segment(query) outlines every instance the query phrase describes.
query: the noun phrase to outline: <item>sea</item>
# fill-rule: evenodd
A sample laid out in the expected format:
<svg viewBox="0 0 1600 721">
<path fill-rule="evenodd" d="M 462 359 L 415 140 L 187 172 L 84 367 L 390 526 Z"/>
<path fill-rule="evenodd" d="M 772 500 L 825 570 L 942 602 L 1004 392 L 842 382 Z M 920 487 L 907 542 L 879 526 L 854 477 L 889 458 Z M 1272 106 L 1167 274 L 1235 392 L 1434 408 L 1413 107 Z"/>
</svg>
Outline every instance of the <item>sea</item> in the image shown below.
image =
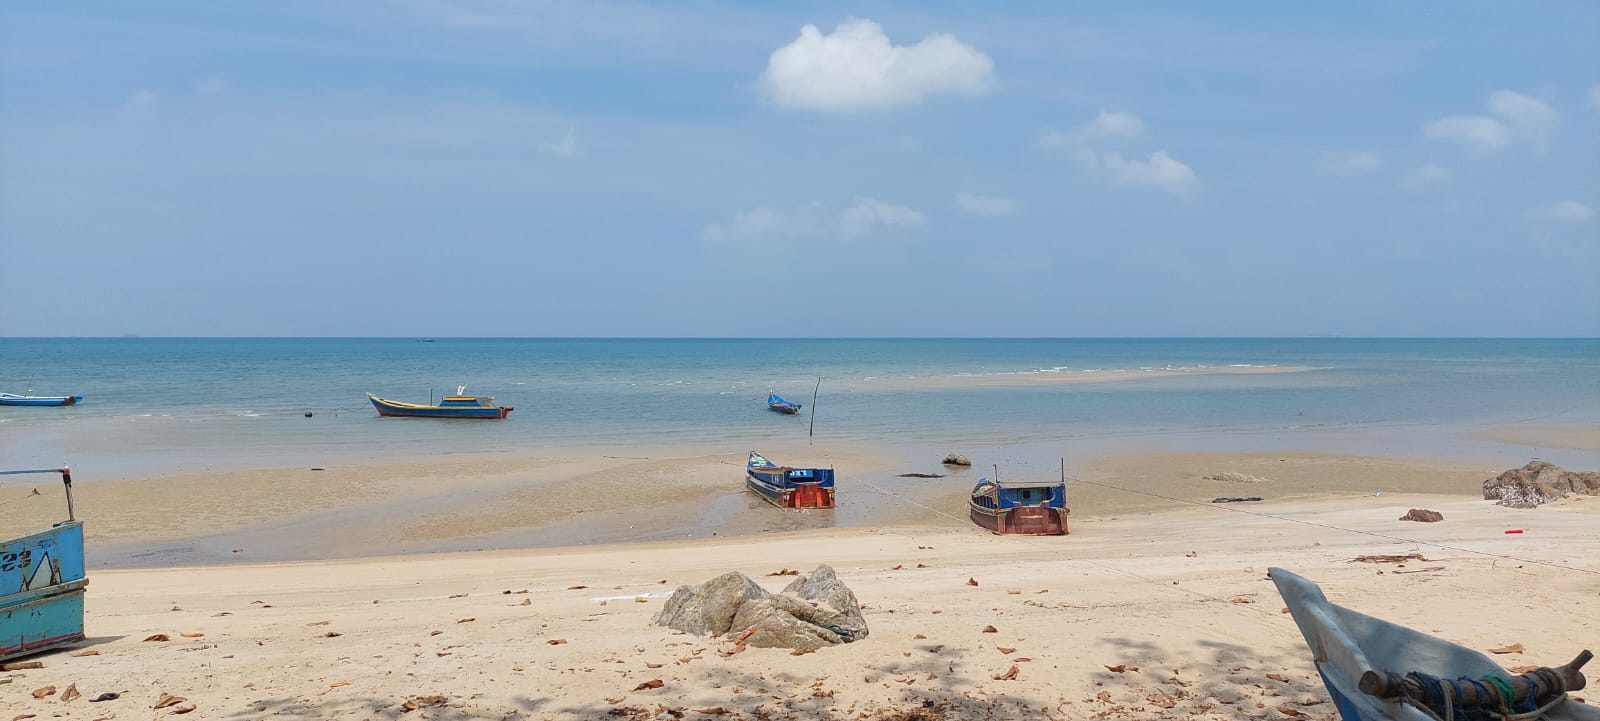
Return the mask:
<svg viewBox="0 0 1600 721">
<path fill-rule="evenodd" d="M 223 467 L 260 467 L 547 449 L 690 446 L 739 452 L 775 446 L 846 444 L 933 450 L 1032 445 L 1067 454 L 1128 448 L 1186 450 L 1300 449 L 1397 455 L 1499 457 L 1500 449 L 1468 437 L 1474 427 L 1537 424 L 1600 427 L 1600 339 L 563 339 L 527 338 L 0 338 L 0 392 L 84 396 L 81 405 L 62 408 L 0 407 L 0 469 L 72 465 L 82 477 L 122 477 Z M 456 392 L 457 387 L 517 408 L 505 422 L 378 418 L 364 394 L 418 403 Z M 764 403 L 769 391 L 805 406 L 795 417 L 771 413 Z M 1551 460 L 1594 464 L 1594 452 L 1550 449 Z M 1506 449 L 1507 463 L 1526 449 Z"/>
</svg>

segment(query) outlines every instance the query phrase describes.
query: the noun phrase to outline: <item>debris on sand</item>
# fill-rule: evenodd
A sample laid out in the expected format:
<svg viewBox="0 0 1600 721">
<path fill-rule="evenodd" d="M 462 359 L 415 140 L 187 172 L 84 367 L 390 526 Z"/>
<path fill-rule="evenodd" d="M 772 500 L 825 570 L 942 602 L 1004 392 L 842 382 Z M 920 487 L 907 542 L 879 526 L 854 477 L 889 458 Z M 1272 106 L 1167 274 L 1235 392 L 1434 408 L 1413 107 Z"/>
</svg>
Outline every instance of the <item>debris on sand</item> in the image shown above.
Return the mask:
<svg viewBox="0 0 1600 721">
<path fill-rule="evenodd" d="M 1439 522 L 1443 520 L 1443 515 L 1439 512 L 1427 509 L 1417 509 L 1413 508 L 1397 520 L 1403 521 L 1430 522 Z"/>
<path fill-rule="evenodd" d="M 1211 503 L 1258 502 L 1263 501 L 1263 497 L 1219 497 L 1213 499 Z"/>
<path fill-rule="evenodd" d="M 1204 476 L 1203 480 L 1218 482 L 1233 483 L 1256 483 L 1271 482 L 1267 479 L 1237 472 L 1223 472 Z"/>
</svg>

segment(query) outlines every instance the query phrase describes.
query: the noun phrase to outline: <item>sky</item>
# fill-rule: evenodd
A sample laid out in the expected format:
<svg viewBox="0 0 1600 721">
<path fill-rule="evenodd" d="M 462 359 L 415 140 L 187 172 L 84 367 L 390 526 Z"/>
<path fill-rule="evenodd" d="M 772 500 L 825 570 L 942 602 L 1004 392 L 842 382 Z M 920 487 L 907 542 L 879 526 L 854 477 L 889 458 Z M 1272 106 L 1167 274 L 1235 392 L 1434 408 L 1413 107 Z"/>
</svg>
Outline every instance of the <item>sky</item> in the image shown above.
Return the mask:
<svg viewBox="0 0 1600 721">
<path fill-rule="evenodd" d="M 798 3 L 439 0 L 0 3 L 0 336 L 1089 336 L 1600 336 L 1600 3 L 1543 2 L 1095 3 L 802 2 Z"/>
</svg>

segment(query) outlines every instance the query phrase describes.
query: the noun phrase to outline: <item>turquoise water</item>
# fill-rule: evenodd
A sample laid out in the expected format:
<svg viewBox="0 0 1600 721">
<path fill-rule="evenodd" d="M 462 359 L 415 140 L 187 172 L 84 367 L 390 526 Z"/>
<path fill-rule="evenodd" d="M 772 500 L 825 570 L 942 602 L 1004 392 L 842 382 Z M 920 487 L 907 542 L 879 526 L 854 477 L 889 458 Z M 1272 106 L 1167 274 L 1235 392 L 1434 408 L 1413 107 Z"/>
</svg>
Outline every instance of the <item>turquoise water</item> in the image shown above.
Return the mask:
<svg viewBox="0 0 1600 721">
<path fill-rule="evenodd" d="M 102 476 L 221 465 L 299 463 L 309 459 L 354 459 L 577 446 L 726 446 L 734 450 L 806 442 L 814 386 L 821 377 L 815 420 L 816 441 L 885 444 L 1002 444 L 1156 434 L 1215 436 L 1294 433 L 1320 429 L 1600 422 L 1600 340 L 1192 339 L 819 340 L 517 339 L 45 339 L 0 338 L 0 391 L 85 395 L 84 405 L 72 408 L 0 408 L 0 467 L 72 463 Z M 414 402 L 454 391 L 455 385 L 518 408 L 507 422 L 378 419 L 363 393 Z M 807 406 L 798 418 L 771 414 L 762 403 L 769 389 Z M 1096 376 L 1118 380 L 1075 383 Z"/>
</svg>

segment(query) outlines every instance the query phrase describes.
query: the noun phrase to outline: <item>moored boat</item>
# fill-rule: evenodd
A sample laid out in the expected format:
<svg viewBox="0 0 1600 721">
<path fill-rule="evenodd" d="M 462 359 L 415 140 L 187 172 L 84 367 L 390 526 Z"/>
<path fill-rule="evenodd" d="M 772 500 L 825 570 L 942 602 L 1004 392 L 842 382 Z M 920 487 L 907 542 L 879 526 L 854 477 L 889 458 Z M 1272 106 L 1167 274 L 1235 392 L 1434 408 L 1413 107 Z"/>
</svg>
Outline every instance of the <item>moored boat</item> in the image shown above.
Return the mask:
<svg viewBox="0 0 1600 721">
<path fill-rule="evenodd" d="M 68 519 L 47 528 L 18 536 L 0 538 L 0 661 L 84 641 L 84 595 L 87 582 L 84 560 L 83 527 L 74 517 L 70 468 L 0 472 L 0 476 L 24 474 L 60 474 L 66 493 Z"/>
<path fill-rule="evenodd" d="M 1068 509 L 1065 504 L 1065 482 L 1038 482 L 1004 483 L 981 478 L 971 492 L 970 517 L 974 523 L 998 535 L 1064 535 L 1068 533 Z"/>
<path fill-rule="evenodd" d="M 1515 675 L 1481 652 L 1330 603 L 1316 583 L 1275 566 L 1267 571 L 1310 650 L 1315 667 L 1343 721 L 1427 721 L 1453 717 L 1465 721 L 1485 719 L 1542 719 L 1550 721 L 1600 721 L 1600 709 L 1566 697 L 1566 692 L 1582 689 L 1586 683 L 1580 668 L 1593 656 L 1587 649 L 1565 666 L 1540 668 Z"/>
<path fill-rule="evenodd" d="M 464 386 L 458 386 L 458 393 L 454 396 L 444 396 L 437 405 L 430 404 L 426 405 L 389 400 L 367 393 L 368 397 L 380 416 L 391 417 L 454 418 L 481 419 L 505 419 L 515 407 L 495 405 L 491 396 L 464 396 Z"/>
<path fill-rule="evenodd" d="M 781 413 L 788 414 L 797 414 L 801 411 L 802 404 L 794 403 L 786 400 L 774 393 L 769 393 L 767 400 L 767 405 L 770 410 Z"/>
<path fill-rule="evenodd" d="M 11 406 L 72 406 L 82 401 L 83 396 L 35 396 L 6 393 L 0 393 L 0 405 Z"/>
<path fill-rule="evenodd" d="M 746 484 L 747 489 L 781 508 L 833 508 L 835 489 L 833 468 L 796 468 L 774 464 L 756 452 L 751 452 L 747 464 Z"/>
</svg>

